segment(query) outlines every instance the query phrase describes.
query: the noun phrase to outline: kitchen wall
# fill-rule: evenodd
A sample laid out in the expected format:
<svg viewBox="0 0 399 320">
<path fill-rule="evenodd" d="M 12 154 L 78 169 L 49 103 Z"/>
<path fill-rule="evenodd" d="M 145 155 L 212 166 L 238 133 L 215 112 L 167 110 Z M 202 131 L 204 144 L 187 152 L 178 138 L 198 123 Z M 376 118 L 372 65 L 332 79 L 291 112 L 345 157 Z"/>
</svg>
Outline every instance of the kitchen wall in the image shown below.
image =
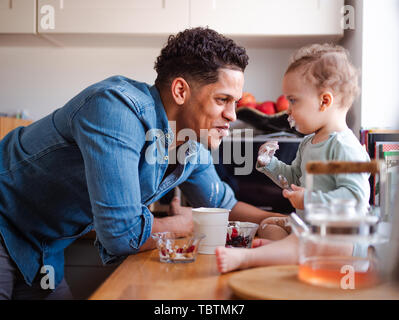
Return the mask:
<svg viewBox="0 0 399 320">
<path fill-rule="evenodd" d="M 119 74 L 152 84 L 156 75 L 153 68 L 154 62 L 160 51 L 162 45 L 160 41 L 159 45 L 123 47 L 78 47 L 74 46 L 58 47 L 52 45 L 44 46 L 0 46 L 0 112 L 14 113 L 22 109 L 27 109 L 32 120 L 37 120 L 63 105 L 71 98 L 87 86 L 109 76 Z M 281 83 L 282 77 L 293 49 L 282 49 L 248 48 L 250 62 L 246 72 L 246 81 L 244 89 L 252 92 L 259 101 L 276 100 L 281 93 Z"/>
<path fill-rule="evenodd" d="M 397 94 L 399 87 L 399 1 L 395 0 L 373 1 L 375 0 L 364 0 L 363 4 L 362 65 L 362 101 L 361 124 L 364 127 L 384 127 L 399 128 L 399 95 Z"/>
<path fill-rule="evenodd" d="M 26 109 L 33 120 L 37 120 L 63 105 L 86 86 L 112 75 L 121 74 L 142 81 L 152 83 L 156 75 L 153 69 L 154 61 L 166 39 L 148 40 L 148 36 L 137 43 L 129 38 L 128 45 L 123 46 L 117 41 L 109 45 L 97 41 L 95 45 L 86 45 L 86 38 L 82 36 L 72 35 L 74 45 L 57 46 L 44 39 L 26 45 L 21 41 L 10 41 L 10 35 L 5 44 L 4 35 L 0 35 L 0 112 L 15 113 L 19 110 Z M 399 1 L 395 0 L 376 1 L 372 0 L 346 0 L 345 4 L 355 7 L 355 30 L 345 30 L 345 38 L 339 43 L 349 49 L 353 62 L 361 71 L 360 81 L 362 86 L 361 95 L 354 105 L 348 118 L 349 125 L 357 135 L 361 127 L 366 128 L 374 127 L 399 128 L 399 97 L 396 93 L 399 81 Z M 246 72 L 246 81 L 244 90 L 252 92 L 259 101 L 274 100 L 281 94 L 281 80 L 291 53 L 298 44 L 289 42 L 288 46 L 286 41 L 283 46 L 276 44 L 269 48 L 246 45 L 251 60 Z"/>
<path fill-rule="evenodd" d="M 349 28 L 345 30 L 345 34 L 343 39 L 338 43 L 349 51 L 351 61 L 360 72 L 359 81 L 360 88 L 362 85 L 362 49 L 363 27 L 363 0 L 346 0 L 344 5 L 348 5 L 354 8 L 354 29 Z M 354 102 L 351 108 L 348 113 L 347 122 L 349 126 L 357 136 L 359 136 L 359 132 L 362 126 L 361 123 L 361 116 L 362 110 L 361 106 L 362 100 L 362 94 L 360 94 Z"/>
</svg>

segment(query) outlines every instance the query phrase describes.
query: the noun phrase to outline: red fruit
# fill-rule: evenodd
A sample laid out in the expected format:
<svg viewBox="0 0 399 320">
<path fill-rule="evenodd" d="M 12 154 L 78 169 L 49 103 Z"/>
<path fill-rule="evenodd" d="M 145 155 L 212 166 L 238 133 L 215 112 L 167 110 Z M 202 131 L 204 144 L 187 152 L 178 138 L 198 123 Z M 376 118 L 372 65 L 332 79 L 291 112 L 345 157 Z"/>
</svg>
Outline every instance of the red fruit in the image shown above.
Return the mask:
<svg viewBox="0 0 399 320">
<path fill-rule="evenodd" d="M 241 99 L 238 102 L 237 107 L 252 105 L 255 103 L 256 105 L 256 100 L 254 96 L 250 93 L 248 92 L 244 92 Z"/>
<path fill-rule="evenodd" d="M 234 238 L 238 236 L 238 232 L 236 228 L 232 228 L 231 238 Z"/>
<path fill-rule="evenodd" d="M 253 108 L 255 109 L 257 105 L 257 103 L 252 103 L 252 102 L 245 105 L 243 104 L 237 104 L 237 109 L 242 107 Z"/>
<path fill-rule="evenodd" d="M 195 246 L 193 245 L 191 245 L 187 250 L 186 248 L 186 253 L 190 253 L 194 251 L 195 250 Z"/>
<path fill-rule="evenodd" d="M 183 248 L 178 248 L 176 251 L 176 253 L 183 253 Z"/>
<path fill-rule="evenodd" d="M 257 105 L 256 109 L 266 114 L 270 114 L 268 115 L 274 114 L 276 113 L 275 104 L 275 103 L 271 101 L 267 101 Z"/>
<path fill-rule="evenodd" d="M 277 100 L 276 104 L 276 108 L 277 112 L 280 112 L 288 109 L 289 107 L 289 102 L 284 95 L 281 95 Z"/>
</svg>

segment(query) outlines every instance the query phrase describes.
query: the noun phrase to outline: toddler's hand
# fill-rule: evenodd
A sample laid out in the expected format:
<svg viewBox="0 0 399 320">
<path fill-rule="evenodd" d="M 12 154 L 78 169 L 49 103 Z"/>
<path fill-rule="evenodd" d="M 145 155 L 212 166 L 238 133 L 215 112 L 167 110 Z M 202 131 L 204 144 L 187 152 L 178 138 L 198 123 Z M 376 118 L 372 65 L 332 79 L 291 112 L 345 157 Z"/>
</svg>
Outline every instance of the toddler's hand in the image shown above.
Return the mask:
<svg viewBox="0 0 399 320">
<path fill-rule="evenodd" d="M 277 141 L 269 141 L 265 143 L 259 148 L 257 162 L 257 166 L 267 166 L 270 162 L 275 153 L 275 151 L 279 149 L 279 146 Z"/>
<path fill-rule="evenodd" d="M 302 210 L 304 209 L 304 195 L 305 189 L 301 187 L 291 184 L 292 191 L 288 190 L 289 189 L 284 189 L 282 193 L 284 197 L 288 199 L 291 203 L 294 208 Z"/>
</svg>

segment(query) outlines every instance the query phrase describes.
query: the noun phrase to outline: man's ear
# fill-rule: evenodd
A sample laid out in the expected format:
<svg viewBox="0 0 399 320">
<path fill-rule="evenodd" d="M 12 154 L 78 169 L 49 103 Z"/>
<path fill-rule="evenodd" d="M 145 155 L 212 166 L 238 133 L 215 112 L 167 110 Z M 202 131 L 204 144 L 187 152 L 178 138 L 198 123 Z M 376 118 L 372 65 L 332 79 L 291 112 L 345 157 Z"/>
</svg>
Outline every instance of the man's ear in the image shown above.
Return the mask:
<svg viewBox="0 0 399 320">
<path fill-rule="evenodd" d="M 171 85 L 171 90 L 172 96 L 177 105 L 183 105 L 188 99 L 190 95 L 190 87 L 186 80 L 185 81 L 183 77 L 178 77 L 173 80 L 173 81 Z"/>
<path fill-rule="evenodd" d="M 325 92 L 320 95 L 320 110 L 322 111 L 326 110 L 326 108 L 330 107 L 333 103 L 334 100 L 333 95 L 331 92 Z"/>
</svg>

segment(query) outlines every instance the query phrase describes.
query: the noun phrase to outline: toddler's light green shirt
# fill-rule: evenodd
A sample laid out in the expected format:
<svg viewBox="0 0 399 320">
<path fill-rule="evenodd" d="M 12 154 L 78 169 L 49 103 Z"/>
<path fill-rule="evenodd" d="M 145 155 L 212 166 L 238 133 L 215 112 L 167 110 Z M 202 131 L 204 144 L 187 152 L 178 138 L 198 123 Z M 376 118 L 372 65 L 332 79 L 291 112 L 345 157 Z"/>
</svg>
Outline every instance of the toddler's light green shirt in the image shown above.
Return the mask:
<svg viewBox="0 0 399 320">
<path fill-rule="evenodd" d="M 328 161 L 332 160 L 341 161 L 370 161 L 369 155 L 350 129 L 343 130 L 345 131 L 331 133 L 328 139 L 322 142 L 316 144 L 312 144 L 313 134 L 306 136 L 300 144 L 296 156 L 291 165 L 286 164 L 273 157 L 270 163 L 264 167 L 257 167 L 257 170 L 265 174 L 281 187 L 277 177 L 280 174 L 286 177 L 289 184 L 294 184 L 306 188 L 305 180 L 306 176 L 306 171 L 305 166 L 308 161 Z M 354 198 L 360 203 L 367 205 L 369 200 L 370 193 L 369 176 L 367 173 L 361 174 L 354 174 L 314 175 L 312 198 L 311 202 L 327 202 L 333 198 L 339 198 L 343 199 Z"/>
</svg>

